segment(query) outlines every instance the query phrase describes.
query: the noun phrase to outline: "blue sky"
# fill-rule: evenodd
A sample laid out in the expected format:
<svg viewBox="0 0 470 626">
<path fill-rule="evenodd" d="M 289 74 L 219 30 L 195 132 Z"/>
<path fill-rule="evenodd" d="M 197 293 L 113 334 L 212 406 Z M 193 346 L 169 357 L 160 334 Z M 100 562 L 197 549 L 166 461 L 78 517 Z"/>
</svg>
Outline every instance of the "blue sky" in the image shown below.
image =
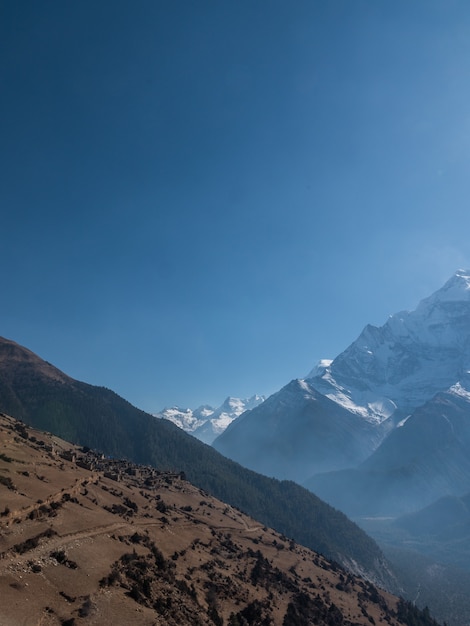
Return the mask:
<svg viewBox="0 0 470 626">
<path fill-rule="evenodd" d="M 220 404 L 227 395 L 268 394 L 309 371 L 318 359 L 338 355 L 368 323 L 382 325 L 390 313 L 413 308 L 460 267 L 470 267 L 470 6 L 467 1 L 263 0 L 27 1 L 4 0 L 0 5 L 1 164 L 0 199 L 2 221 L 0 334 L 26 346 L 76 379 L 111 388 L 144 410 L 155 411 L 170 405 Z"/>
</svg>

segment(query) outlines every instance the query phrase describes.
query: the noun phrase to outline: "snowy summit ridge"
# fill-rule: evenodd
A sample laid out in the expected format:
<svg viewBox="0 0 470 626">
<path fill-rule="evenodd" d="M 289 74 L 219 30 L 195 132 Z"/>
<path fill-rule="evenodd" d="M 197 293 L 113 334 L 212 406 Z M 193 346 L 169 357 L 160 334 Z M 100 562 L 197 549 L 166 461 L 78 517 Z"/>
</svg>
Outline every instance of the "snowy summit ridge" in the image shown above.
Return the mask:
<svg viewBox="0 0 470 626">
<path fill-rule="evenodd" d="M 327 366 L 317 367 L 306 378 L 310 386 L 346 408 L 372 422 L 381 422 L 397 411 L 402 414 L 410 411 L 423 403 L 439 391 L 448 389 L 466 377 L 470 367 L 470 270 L 458 270 L 442 287 L 430 296 L 422 300 L 414 311 L 403 311 L 391 316 L 382 327 L 367 325 L 357 339 Z"/>
<path fill-rule="evenodd" d="M 252 409 L 260 404 L 265 400 L 265 396 L 253 395 L 251 398 L 244 399 L 228 396 L 222 405 L 217 408 L 212 407 L 208 405 L 204 405 L 196 409 L 173 407 L 164 409 L 155 415 L 156 417 L 170 420 L 179 427 L 206 443 L 209 444 L 230 425 L 230 423 L 244 412 Z"/>
</svg>

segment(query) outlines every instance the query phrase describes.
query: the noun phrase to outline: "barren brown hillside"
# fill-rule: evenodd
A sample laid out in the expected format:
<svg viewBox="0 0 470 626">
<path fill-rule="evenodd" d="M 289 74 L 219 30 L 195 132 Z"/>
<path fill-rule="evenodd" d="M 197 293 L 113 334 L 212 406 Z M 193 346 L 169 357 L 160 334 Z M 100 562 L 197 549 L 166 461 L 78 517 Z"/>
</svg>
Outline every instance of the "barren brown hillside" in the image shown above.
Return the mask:
<svg viewBox="0 0 470 626">
<path fill-rule="evenodd" d="M 98 625 L 227 625 L 376 624 L 407 624 L 398 615 L 411 608 L 399 604 L 397 599 L 337 567 L 321 556 L 292 542 L 190 484 L 182 476 L 107 458 L 85 449 L 80 449 L 56 437 L 28 427 L 5 415 L 0 415 L 0 622 L 1 626 Z"/>
</svg>

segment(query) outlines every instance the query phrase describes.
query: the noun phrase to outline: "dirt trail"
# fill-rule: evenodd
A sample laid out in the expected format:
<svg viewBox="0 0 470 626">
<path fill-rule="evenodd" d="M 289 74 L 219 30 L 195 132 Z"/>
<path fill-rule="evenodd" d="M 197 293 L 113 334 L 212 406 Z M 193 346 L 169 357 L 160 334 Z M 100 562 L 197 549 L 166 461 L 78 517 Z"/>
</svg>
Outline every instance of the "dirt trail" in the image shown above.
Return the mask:
<svg viewBox="0 0 470 626">
<path fill-rule="evenodd" d="M 38 560 L 53 551 L 60 549 L 66 550 L 73 542 L 94 537 L 99 535 L 112 534 L 125 528 L 129 534 L 133 534 L 137 528 L 144 528 L 154 526 L 161 526 L 161 522 L 143 520 L 139 520 L 134 522 L 126 521 L 121 521 L 103 525 L 64 534 L 41 539 L 37 546 L 22 554 L 17 554 L 12 547 L 3 553 L 3 559 L 0 560 L 0 575 L 7 570 L 22 568 L 29 561 Z"/>
<path fill-rule="evenodd" d="M 61 501 L 65 493 L 67 493 L 72 496 L 77 495 L 82 488 L 85 487 L 91 483 L 96 484 L 99 478 L 99 474 L 92 474 L 91 476 L 84 478 L 80 478 L 75 480 L 72 486 L 63 488 L 58 492 L 52 494 L 42 501 L 20 509 L 10 510 L 3 518 L 0 526 L 8 526 L 10 522 L 18 521 L 22 521 L 28 518 L 31 513 L 39 510 L 41 506 L 50 505 Z"/>
<path fill-rule="evenodd" d="M 50 537 L 41 538 L 37 546 L 21 554 L 17 554 L 13 547 L 3 553 L 3 558 L 0 562 L 0 575 L 7 570 L 15 569 L 22 566 L 29 561 L 34 561 L 57 549 L 66 549 L 72 542 L 103 534 L 112 533 L 122 528 L 130 526 L 128 522 L 118 522 L 85 530 L 81 530 L 63 535 L 54 535 Z"/>
<path fill-rule="evenodd" d="M 249 526 L 244 516 L 236 511 L 228 504 L 227 507 L 232 515 L 233 515 L 232 519 L 237 522 L 240 522 L 244 528 L 246 532 L 255 532 L 263 529 L 263 526 L 259 525 L 253 526 Z"/>
</svg>

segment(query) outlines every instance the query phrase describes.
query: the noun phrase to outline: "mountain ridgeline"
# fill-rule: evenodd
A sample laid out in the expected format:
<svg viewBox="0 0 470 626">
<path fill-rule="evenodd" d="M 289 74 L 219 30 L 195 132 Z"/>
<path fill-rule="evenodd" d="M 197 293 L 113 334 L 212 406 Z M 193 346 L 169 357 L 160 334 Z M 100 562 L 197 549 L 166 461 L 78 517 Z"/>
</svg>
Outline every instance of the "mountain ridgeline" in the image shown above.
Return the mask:
<svg viewBox="0 0 470 626">
<path fill-rule="evenodd" d="M 377 445 L 380 436 L 372 425 L 320 393 L 301 380 L 294 380 L 256 408 L 245 413 L 231 424 L 214 442 L 214 447 L 223 454 L 238 461 L 242 464 L 266 475 L 285 478 L 301 482 L 313 474 L 351 467 L 366 459 Z"/>
<path fill-rule="evenodd" d="M 306 379 L 293 381 L 260 405 L 233 422 L 226 431 L 215 440 L 213 446 L 227 456 L 251 468 L 277 477 L 294 479 L 349 515 L 401 515 L 425 506 L 446 495 L 461 496 L 470 490 L 470 272 L 460 270 L 440 289 L 420 303 L 415 311 L 393 314 L 381 328 L 367 325 L 356 341 L 332 361 L 323 361 Z"/>
<path fill-rule="evenodd" d="M 184 430 L 205 443 L 212 444 L 215 438 L 225 430 L 229 425 L 233 421 L 244 412 L 256 407 L 265 400 L 264 396 L 255 395 L 249 398 L 243 399 L 229 396 L 219 408 L 214 408 L 208 405 L 204 405 L 194 409 L 176 407 L 166 408 L 154 415 L 157 417 L 171 421 Z"/>
<path fill-rule="evenodd" d="M 74 380 L 26 349 L 7 339 L 0 339 L 0 411 L 12 415 L 30 425 L 55 434 L 71 442 L 99 450 L 112 457 L 124 458 L 160 469 L 182 471 L 192 483 L 300 543 L 314 549 L 389 589 L 394 589 L 395 581 L 379 548 L 369 537 L 343 514 L 327 505 L 307 490 L 291 482 L 267 478 L 244 468 L 187 434 L 170 422 L 158 419 L 139 410 L 110 390 Z"/>
</svg>

